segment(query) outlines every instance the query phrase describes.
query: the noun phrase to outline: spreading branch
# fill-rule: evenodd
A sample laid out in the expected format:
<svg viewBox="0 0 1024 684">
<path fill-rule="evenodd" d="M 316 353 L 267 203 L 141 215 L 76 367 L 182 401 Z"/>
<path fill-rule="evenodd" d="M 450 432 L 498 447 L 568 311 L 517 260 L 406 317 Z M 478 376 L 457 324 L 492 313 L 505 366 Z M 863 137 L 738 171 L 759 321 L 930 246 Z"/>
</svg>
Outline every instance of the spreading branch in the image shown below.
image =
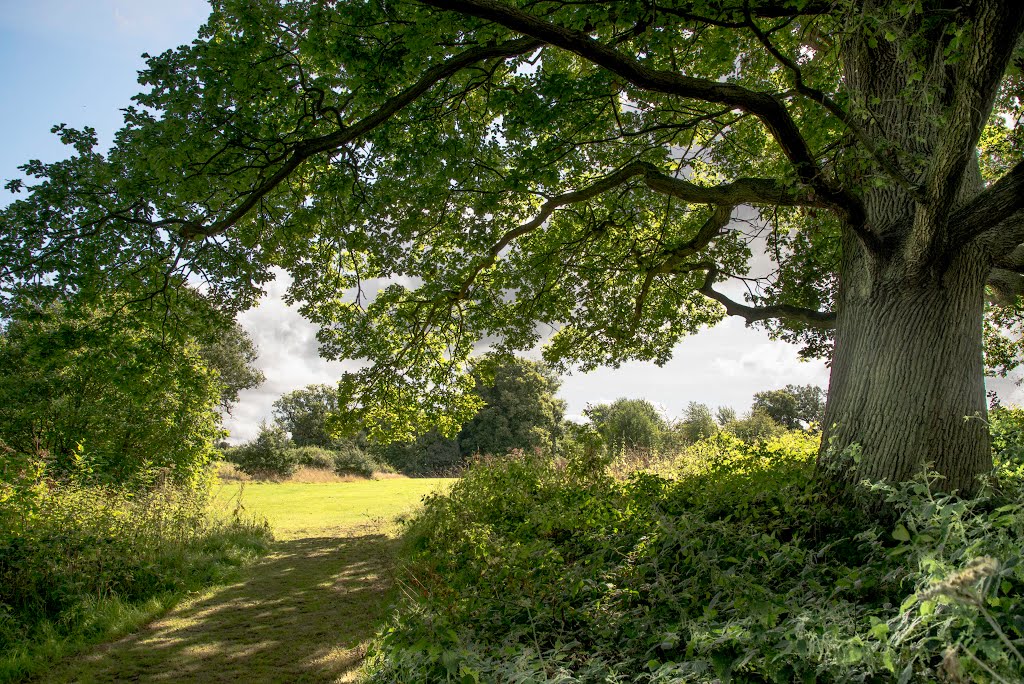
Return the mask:
<svg viewBox="0 0 1024 684">
<path fill-rule="evenodd" d="M 738 302 L 713 289 L 713 285 L 719 273 L 718 267 L 710 266 L 704 282 L 698 291 L 723 305 L 728 315 L 743 317 L 749 323 L 771 319 L 785 319 L 801 323 L 811 328 L 824 329 L 834 329 L 836 322 L 836 312 L 824 312 L 797 306 L 785 304 L 780 304 L 761 307 L 752 307 Z"/>
<path fill-rule="evenodd" d="M 625 79 L 636 87 L 655 92 L 729 106 L 752 114 L 762 121 L 793 167 L 802 183 L 811 188 L 830 203 L 843 208 L 850 223 L 856 226 L 863 225 L 864 212 L 859 200 L 846 190 L 834 187 L 823 175 L 808 144 L 781 99 L 774 94 L 751 90 L 735 84 L 687 76 L 675 72 L 649 68 L 634 57 L 596 40 L 585 33 L 548 22 L 497 0 L 422 0 L 425 4 L 494 22 L 520 33 L 573 53 Z"/>
<path fill-rule="evenodd" d="M 734 206 L 742 204 L 828 207 L 826 203 L 806 188 L 792 188 L 772 179 L 754 178 L 742 178 L 730 183 L 714 186 L 702 186 L 665 174 L 649 162 L 635 161 L 581 189 L 553 197 L 543 203 L 534 217 L 503 234 L 473 268 L 459 289 L 450 293 L 453 299 L 460 300 L 467 298 L 472 287 L 480 273 L 494 265 L 501 252 L 516 240 L 542 226 L 558 208 L 592 199 L 637 177 L 641 177 L 646 186 L 655 192 L 696 204 L 707 204 L 719 206 L 711 220 L 722 219 L 724 209 L 724 227 Z M 665 256 L 669 257 L 706 246 L 714 234 L 705 238 L 706 232 L 703 228 L 693 242 L 685 244 Z"/>
<path fill-rule="evenodd" d="M 948 114 L 939 143 L 931 156 L 932 161 L 926 177 L 925 188 L 928 202 L 940 213 L 952 206 L 968 167 L 973 159 L 978 142 L 989 117 L 1000 83 L 1004 76 L 1024 27 L 1024 4 L 1017 0 L 1002 0 L 997 2 L 979 3 L 973 19 L 973 35 L 967 53 L 955 67 L 952 97 L 947 110 Z"/>
<path fill-rule="evenodd" d="M 438 84 L 469 66 L 491 59 L 502 59 L 527 54 L 542 46 L 542 41 L 530 38 L 523 38 L 492 45 L 471 48 L 426 70 L 416 82 L 388 100 L 376 110 L 357 122 L 332 133 L 296 143 L 287 158 L 275 172 L 245 195 L 244 199 L 220 219 L 210 223 L 164 219 L 163 225 L 181 224 L 181 236 L 187 239 L 212 236 L 225 232 L 248 214 L 268 194 L 281 184 L 306 160 L 320 153 L 336 150 L 361 138 L 383 124 Z M 134 222 L 144 222 L 136 218 Z"/>
<path fill-rule="evenodd" d="M 1015 167 L 953 214 L 949 222 L 953 235 L 954 244 L 961 245 L 977 238 L 982 240 L 996 258 L 1013 250 L 1024 241 L 1024 221 L 1017 215 L 1024 210 L 1024 162 L 1019 162 Z"/>
<path fill-rule="evenodd" d="M 923 190 L 919 184 L 913 181 L 900 169 L 899 165 L 857 121 L 852 115 L 841 107 L 824 92 L 805 83 L 800 66 L 792 59 L 784 54 L 772 43 L 767 35 L 760 29 L 751 13 L 748 0 L 744 4 L 745 24 L 769 53 L 793 75 L 794 89 L 800 94 L 821 106 L 839 120 L 845 126 L 891 178 L 919 202 L 924 200 Z"/>
<path fill-rule="evenodd" d="M 659 275 L 672 273 L 680 274 L 708 268 L 707 263 L 685 264 L 685 260 L 708 246 L 715 238 L 721 235 L 731 219 L 734 206 L 722 205 L 715 209 L 693 238 L 680 245 L 674 247 L 666 252 L 662 261 L 647 271 L 635 304 L 632 324 L 635 328 L 641 321 L 645 301 L 655 278 Z"/>
</svg>

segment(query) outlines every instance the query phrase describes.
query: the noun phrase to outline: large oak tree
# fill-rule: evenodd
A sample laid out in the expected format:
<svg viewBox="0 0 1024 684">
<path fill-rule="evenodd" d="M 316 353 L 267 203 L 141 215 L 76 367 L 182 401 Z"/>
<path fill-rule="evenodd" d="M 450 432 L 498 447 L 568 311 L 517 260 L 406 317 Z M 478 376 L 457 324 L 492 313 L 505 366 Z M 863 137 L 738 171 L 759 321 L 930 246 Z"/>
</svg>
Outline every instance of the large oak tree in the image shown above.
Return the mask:
<svg viewBox="0 0 1024 684">
<path fill-rule="evenodd" d="M 665 362 L 679 338 L 733 314 L 833 360 L 824 439 L 836 449 L 858 442 L 863 450 L 845 477 L 905 479 L 930 462 L 953 488 L 969 489 L 990 462 L 985 423 L 985 406 L 982 340 L 986 293 L 1006 305 L 999 321 L 1014 322 L 1024 247 L 1021 147 L 1021 38 L 1024 5 L 1017 0 L 647 0 L 632 2 L 469 0 L 219 0 L 196 42 L 149 59 L 140 94 L 108 155 L 98 154 L 92 130 L 57 129 L 79 154 L 67 161 L 25 167 L 35 181 L 28 197 L 3 212 L 0 267 L 6 307 L 18 307 L 57 295 L 88 297 L 115 286 L 145 297 L 189 276 L 230 306 L 248 307 L 278 265 L 292 273 L 291 297 L 320 328 L 323 353 L 373 362 L 341 385 L 345 394 L 381 432 L 437 422 L 450 429 L 474 408 L 465 361 L 481 338 L 507 349 L 528 349 L 553 330 L 548 359 L 589 366 L 638 358 Z"/>
</svg>

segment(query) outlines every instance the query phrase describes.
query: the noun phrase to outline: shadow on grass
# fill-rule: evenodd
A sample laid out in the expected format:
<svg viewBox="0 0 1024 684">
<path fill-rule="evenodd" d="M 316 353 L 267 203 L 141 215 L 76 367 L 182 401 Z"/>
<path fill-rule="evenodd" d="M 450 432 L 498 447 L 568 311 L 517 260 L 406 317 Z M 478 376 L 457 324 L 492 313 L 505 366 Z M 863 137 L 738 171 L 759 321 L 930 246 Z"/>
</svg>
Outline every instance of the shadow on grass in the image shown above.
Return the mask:
<svg viewBox="0 0 1024 684">
<path fill-rule="evenodd" d="M 246 572 L 244 579 L 187 602 L 141 631 L 67 663 L 40 680 L 46 682 L 325 682 L 352 681 L 365 652 L 365 645 L 384 616 L 386 592 L 390 586 L 390 564 L 396 540 L 368 530 L 348 537 L 316 537 L 277 542 L 269 556 Z"/>
</svg>

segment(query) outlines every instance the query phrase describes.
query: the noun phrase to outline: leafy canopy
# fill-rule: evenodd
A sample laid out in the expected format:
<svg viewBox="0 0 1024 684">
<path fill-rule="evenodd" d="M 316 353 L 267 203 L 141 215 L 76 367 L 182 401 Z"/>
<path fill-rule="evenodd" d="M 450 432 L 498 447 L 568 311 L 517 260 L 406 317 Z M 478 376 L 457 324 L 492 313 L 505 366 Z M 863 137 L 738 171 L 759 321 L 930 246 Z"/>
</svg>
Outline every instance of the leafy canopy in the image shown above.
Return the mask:
<svg viewBox="0 0 1024 684">
<path fill-rule="evenodd" d="M 287 298 L 320 327 L 321 351 L 329 357 L 366 359 L 367 367 L 341 383 L 342 398 L 378 433 L 406 439 L 435 424 L 450 434 L 479 407 L 467 361 L 481 339 L 504 351 L 532 348 L 554 331 L 545 351 L 548 361 L 591 367 L 637 359 L 666 362 L 679 339 L 735 313 L 818 356 L 830 349 L 842 221 L 863 228 L 859 193 L 882 186 L 906 187 L 929 161 L 913 147 L 891 146 L 862 129 L 878 102 L 859 100 L 842 78 L 845 40 L 895 52 L 909 77 L 897 100 L 919 102 L 940 97 L 922 71 L 937 48 L 951 69 L 967 60 L 979 15 L 929 2 L 894 3 L 735 1 L 504 4 L 493 0 L 326 2 L 307 0 L 213 0 L 211 16 L 194 43 L 148 58 L 142 86 L 110 151 L 100 154 L 92 129 L 54 128 L 77 154 L 65 162 L 25 164 L 32 192 L 0 213 L 0 300 L 7 309 L 64 295 L 91 298 L 113 288 L 145 297 L 192 276 L 228 311 L 252 306 L 278 266 L 294 278 Z M 1021 149 L 1020 62 L 1011 62 L 979 148 L 986 177 L 1016 176 Z M 730 224 L 741 204 L 759 208 L 753 218 Z M 728 296 L 741 281 L 749 286 L 744 301 Z M 1018 352 L 1004 345 L 1000 363 Z"/>
</svg>

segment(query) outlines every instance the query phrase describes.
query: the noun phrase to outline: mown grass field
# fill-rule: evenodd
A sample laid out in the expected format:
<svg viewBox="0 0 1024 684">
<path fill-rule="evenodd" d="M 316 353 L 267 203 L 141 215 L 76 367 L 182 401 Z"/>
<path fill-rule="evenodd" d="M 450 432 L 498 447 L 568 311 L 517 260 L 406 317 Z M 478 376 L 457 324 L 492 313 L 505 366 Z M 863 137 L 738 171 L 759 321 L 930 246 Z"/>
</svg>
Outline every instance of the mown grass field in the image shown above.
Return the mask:
<svg viewBox="0 0 1024 684">
<path fill-rule="evenodd" d="M 268 518 L 276 538 L 270 553 L 231 583 L 191 597 L 142 630 L 61 664 L 40 680 L 44 682 L 111 682 L 134 681 L 198 682 L 355 682 L 368 643 L 386 615 L 393 578 L 396 533 L 395 516 L 416 511 L 424 495 L 450 486 L 454 480 L 391 478 L 383 480 L 317 483 L 256 483 L 224 482 L 214 489 L 215 502 L 225 514 L 231 514 L 240 503 L 242 514 Z"/>
<path fill-rule="evenodd" d="M 454 480 L 442 478 L 415 479 L 397 477 L 377 480 L 357 480 L 349 482 L 306 483 L 294 482 L 271 483 L 259 482 L 229 482 L 218 485 L 214 491 L 215 502 L 227 512 L 233 511 L 240 497 L 244 513 L 266 518 L 270 523 L 276 539 L 284 540 L 317 536 L 330 536 L 360 526 L 377 526 L 418 508 L 423 497 L 430 493 L 449 487 Z"/>
</svg>

